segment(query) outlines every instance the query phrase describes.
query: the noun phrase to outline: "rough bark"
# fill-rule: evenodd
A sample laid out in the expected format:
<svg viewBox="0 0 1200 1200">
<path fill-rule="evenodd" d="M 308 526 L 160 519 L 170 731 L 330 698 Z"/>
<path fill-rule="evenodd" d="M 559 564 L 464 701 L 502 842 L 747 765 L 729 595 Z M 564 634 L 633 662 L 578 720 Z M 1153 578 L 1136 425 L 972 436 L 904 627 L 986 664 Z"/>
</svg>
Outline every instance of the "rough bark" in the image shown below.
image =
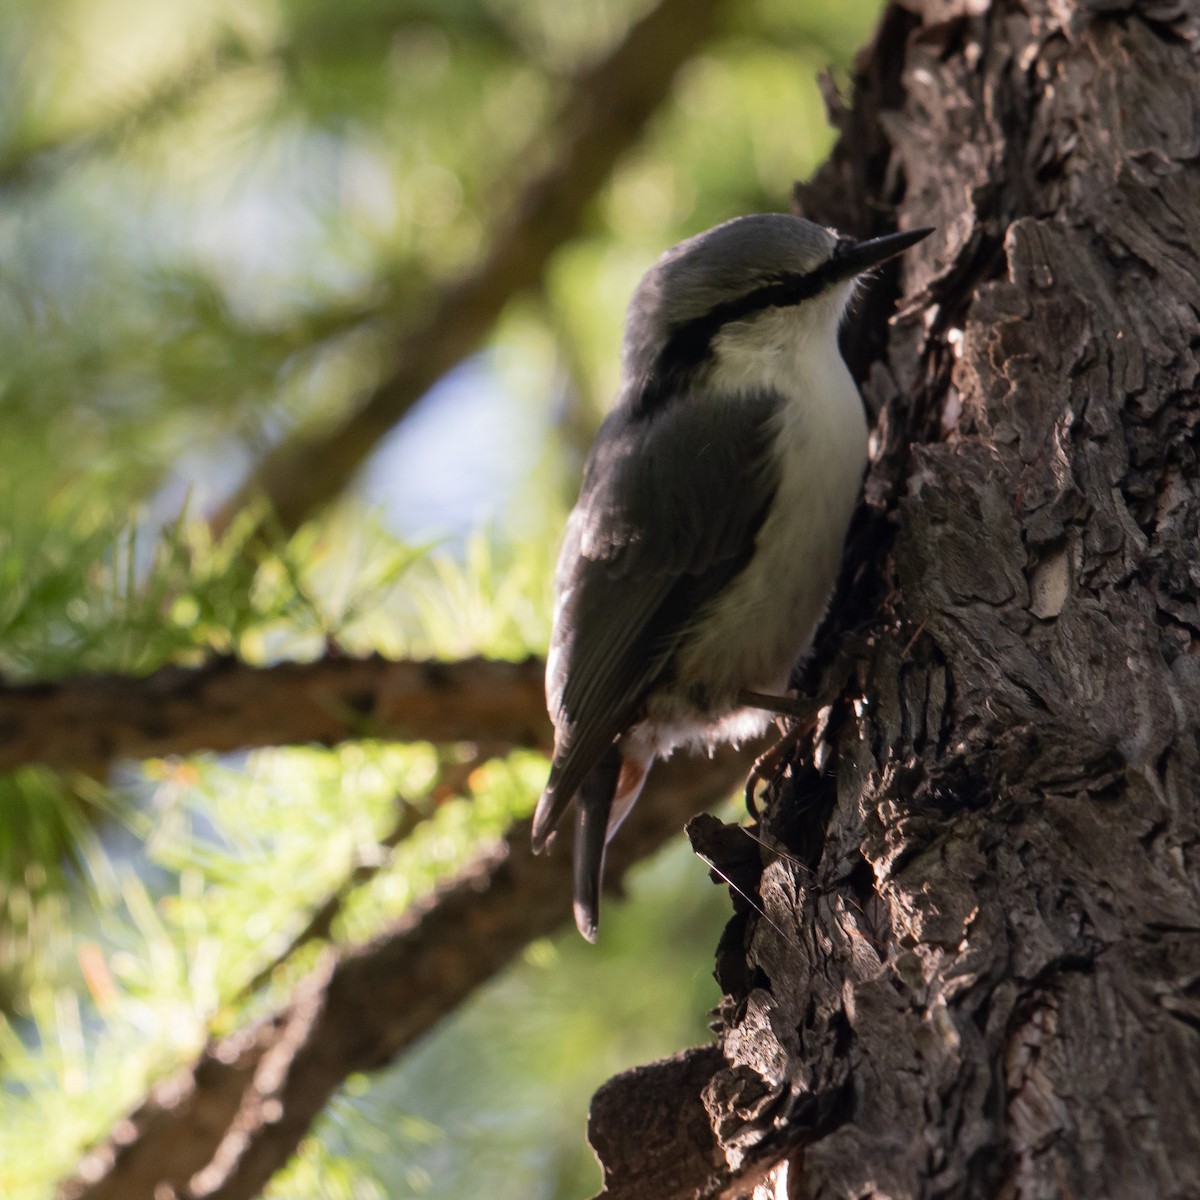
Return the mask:
<svg viewBox="0 0 1200 1200">
<path fill-rule="evenodd" d="M 335 658 L 257 668 L 233 658 L 218 658 L 196 668 L 170 666 L 143 677 L 100 675 L 0 688 L 0 772 L 31 763 L 90 768 L 112 760 L 310 743 L 324 745 L 367 736 L 440 743 L 471 741 L 518 746 L 546 746 L 551 734 L 545 710 L 542 661 L 532 658 L 516 663 L 476 658 L 454 662 L 389 660 L 376 655 L 363 658 Z"/>
<path fill-rule="evenodd" d="M 1200 1195 L 1200 610 L 1197 317 L 1200 312 L 1200 24 L 1193 3 L 1042 0 L 909 0 L 886 11 L 878 40 L 859 64 L 856 99 L 832 162 L 798 197 L 809 215 L 864 233 L 868 215 L 898 205 L 900 225 L 937 225 L 938 233 L 909 257 L 899 318 L 852 351 L 878 425 L 864 508 L 849 551 L 846 597 L 828 626 L 826 647 L 854 632 L 857 662 L 817 741 L 806 746 L 756 831 L 775 850 L 747 855 L 744 841 L 701 826 L 696 838 L 763 910 L 740 904 L 718 951 L 720 1059 L 703 1083 L 671 1062 L 657 1070 L 683 1110 L 703 1102 L 711 1146 L 685 1121 L 671 1150 L 658 1137 L 649 1176 L 638 1129 L 664 1106 L 654 1067 L 612 1081 L 597 1100 L 591 1135 L 604 1160 L 607 1195 L 687 1196 L 748 1195 L 756 1182 L 788 1196 L 1185 1198 Z"/>
</svg>

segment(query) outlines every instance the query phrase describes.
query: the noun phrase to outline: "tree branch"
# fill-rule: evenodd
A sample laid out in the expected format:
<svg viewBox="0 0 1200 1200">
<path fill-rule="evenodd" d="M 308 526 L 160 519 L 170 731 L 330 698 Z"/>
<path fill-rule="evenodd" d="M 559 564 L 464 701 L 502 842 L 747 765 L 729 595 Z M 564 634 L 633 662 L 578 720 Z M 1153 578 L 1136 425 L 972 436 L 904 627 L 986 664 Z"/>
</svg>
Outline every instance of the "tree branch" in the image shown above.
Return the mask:
<svg viewBox="0 0 1200 1200">
<path fill-rule="evenodd" d="M 296 435 L 272 451 L 215 516 L 213 525 L 220 530 L 253 499 L 264 495 L 283 529 L 292 529 L 341 492 L 379 440 L 437 380 L 473 351 L 483 340 L 512 297 L 537 284 L 553 252 L 576 232 L 590 203 L 606 181 L 618 159 L 631 146 L 666 95 L 676 71 L 713 32 L 723 0 L 663 0 L 630 31 L 610 55 L 580 77 L 543 141 L 553 149 L 546 167 L 527 182 L 511 210 L 496 228 L 487 257 L 469 274 L 448 288 L 424 322 L 410 331 L 397 348 L 392 373 L 380 382 L 360 407 L 322 437 Z"/>
<path fill-rule="evenodd" d="M 455 662 L 390 661 L 374 655 L 365 659 L 333 658 L 261 668 L 224 657 L 198 668 L 167 667 L 142 678 L 106 674 L 0 689 L 0 771 L 36 762 L 57 767 L 96 765 L 118 757 L 135 758 L 304 743 L 330 745 L 353 738 L 377 737 L 437 742 L 476 741 L 535 747 L 549 742 L 540 659 L 515 663 L 474 658 Z"/>
<path fill-rule="evenodd" d="M 501 756 L 496 748 L 483 747 L 475 749 L 464 761 L 443 764 L 433 785 L 419 801 L 414 802 L 402 796 L 396 796 L 397 817 L 389 831 L 375 843 L 371 861 L 358 861 L 343 879 L 311 913 L 310 917 L 282 951 L 260 967 L 238 994 L 244 998 L 259 990 L 283 964 L 289 961 L 302 948 L 314 941 L 327 941 L 331 938 L 333 925 L 350 897 L 391 862 L 391 852 L 414 833 L 433 813 L 436 807 L 453 796 L 467 795 L 471 774 L 491 758 Z"/>
<path fill-rule="evenodd" d="M 20 138 L 0 155 L 0 185 L 7 189 L 53 181 L 68 168 L 117 149 L 121 144 L 159 127 L 197 102 L 206 90 L 240 67 L 270 67 L 287 74 L 349 44 L 371 42 L 386 45 L 414 24 L 424 25 L 437 19 L 436 7 L 418 17 L 383 8 L 353 6 L 337 14 L 336 47 L 331 26 L 319 20 L 302 20 L 287 30 L 287 38 L 269 46 L 257 46 L 228 23 L 217 30 L 214 37 L 189 60 L 176 66 L 172 74 L 159 80 L 134 82 L 124 98 L 96 105 L 92 123 L 75 129 Z M 468 40 L 514 55 L 521 50 L 507 26 L 482 7 L 460 6 L 444 23 L 458 41 Z"/>
<path fill-rule="evenodd" d="M 254 1196 L 290 1156 L 318 1113 L 350 1073 L 383 1068 L 481 985 L 509 964 L 530 940 L 553 932 L 570 921 L 571 855 L 562 852 L 536 860 L 529 847 L 529 822 L 519 822 L 501 844 L 415 906 L 375 942 L 328 958 L 326 966 L 303 984 L 289 1006 L 256 1025 L 211 1044 L 191 1068 L 161 1085 L 82 1163 L 75 1177 L 61 1187 L 59 1200 L 150 1200 L 167 1193 L 198 1200 L 237 1200 Z M 629 868 L 677 832 L 687 816 L 727 796 L 760 745 L 725 751 L 712 760 L 679 758 L 656 768 L 643 798 L 610 848 L 609 890 L 617 889 Z"/>
</svg>

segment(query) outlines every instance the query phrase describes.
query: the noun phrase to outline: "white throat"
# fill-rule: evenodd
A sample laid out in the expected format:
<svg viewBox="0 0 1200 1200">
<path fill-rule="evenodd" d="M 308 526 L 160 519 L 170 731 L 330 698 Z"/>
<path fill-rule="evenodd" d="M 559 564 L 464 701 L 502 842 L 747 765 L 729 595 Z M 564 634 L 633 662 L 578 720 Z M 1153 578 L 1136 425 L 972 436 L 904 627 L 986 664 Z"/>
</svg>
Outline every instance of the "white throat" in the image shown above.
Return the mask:
<svg viewBox="0 0 1200 1200">
<path fill-rule="evenodd" d="M 736 392 L 769 388 L 790 397 L 800 380 L 810 384 L 827 378 L 840 399 L 846 399 L 843 375 L 849 379 L 837 342 L 838 325 L 856 286 L 852 279 L 830 289 L 827 293 L 795 306 L 766 309 L 745 320 L 728 325 L 713 340 L 712 382 L 719 390 Z M 820 401 L 815 395 L 809 403 Z"/>
<path fill-rule="evenodd" d="M 822 297 L 797 306 L 763 311 L 750 320 L 729 326 L 714 339 L 714 360 L 709 379 L 714 391 L 732 395 L 769 388 L 781 397 L 776 450 L 783 468 L 779 502 L 802 504 L 810 510 L 806 526 L 819 517 L 819 524 L 808 532 L 815 542 L 812 549 L 820 560 L 835 560 L 829 570 L 836 570 L 845 530 L 857 498 L 867 457 L 867 426 L 861 397 L 836 342 L 838 322 L 854 287 L 850 281 Z"/>
</svg>

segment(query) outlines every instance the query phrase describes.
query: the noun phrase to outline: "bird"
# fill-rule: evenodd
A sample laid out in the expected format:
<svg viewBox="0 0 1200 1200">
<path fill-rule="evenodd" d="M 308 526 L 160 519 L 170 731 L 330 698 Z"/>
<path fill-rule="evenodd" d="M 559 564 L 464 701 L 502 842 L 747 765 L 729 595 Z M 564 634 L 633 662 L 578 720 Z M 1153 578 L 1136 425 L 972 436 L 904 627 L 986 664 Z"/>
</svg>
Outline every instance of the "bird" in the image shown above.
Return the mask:
<svg viewBox="0 0 1200 1200">
<path fill-rule="evenodd" d="M 760 213 L 731 219 L 669 248 L 641 279 L 627 308 L 618 395 L 587 456 L 578 500 L 568 519 L 554 578 L 554 615 L 546 668 L 546 697 L 555 735 L 549 777 L 532 819 L 533 849 L 544 852 L 568 806 L 574 801 L 573 906 L 576 925 L 588 942 L 597 938 L 605 848 L 639 796 L 652 763 L 682 746 L 707 749 L 756 737 L 768 727 L 795 662 L 807 653 L 832 593 L 866 464 L 868 432 L 861 396 L 838 348 L 838 329 L 862 275 L 922 240 L 933 230 L 915 229 L 859 241 L 792 214 Z"/>
</svg>

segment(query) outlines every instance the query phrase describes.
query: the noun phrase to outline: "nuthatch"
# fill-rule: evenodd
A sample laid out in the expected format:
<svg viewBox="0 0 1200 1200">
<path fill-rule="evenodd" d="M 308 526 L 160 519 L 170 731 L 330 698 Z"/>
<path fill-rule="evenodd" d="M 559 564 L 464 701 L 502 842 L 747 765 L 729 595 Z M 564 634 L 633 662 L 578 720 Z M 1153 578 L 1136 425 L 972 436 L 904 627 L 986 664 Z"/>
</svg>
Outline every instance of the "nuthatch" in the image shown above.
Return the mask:
<svg viewBox="0 0 1200 1200">
<path fill-rule="evenodd" d="M 927 228 L 856 242 L 796 216 L 765 214 L 734 219 L 678 244 L 659 259 L 637 286 L 626 319 L 620 393 L 590 452 L 578 502 L 569 519 L 557 570 L 554 624 L 547 664 L 547 699 L 556 734 L 552 768 L 533 821 L 533 847 L 541 849 L 574 798 L 574 913 L 581 934 L 595 941 L 605 847 L 636 800 L 653 761 L 681 745 L 706 746 L 756 737 L 768 727 L 771 708 L 753 706 L 784 692 L 793 663 L 807 650 L 835 583 L 845 536 L 859 493 L 867 452 L 867 427 L 860 395 L 838 349 L 837 331 L 859 275 L 922 240 Z"/>
</svg>

